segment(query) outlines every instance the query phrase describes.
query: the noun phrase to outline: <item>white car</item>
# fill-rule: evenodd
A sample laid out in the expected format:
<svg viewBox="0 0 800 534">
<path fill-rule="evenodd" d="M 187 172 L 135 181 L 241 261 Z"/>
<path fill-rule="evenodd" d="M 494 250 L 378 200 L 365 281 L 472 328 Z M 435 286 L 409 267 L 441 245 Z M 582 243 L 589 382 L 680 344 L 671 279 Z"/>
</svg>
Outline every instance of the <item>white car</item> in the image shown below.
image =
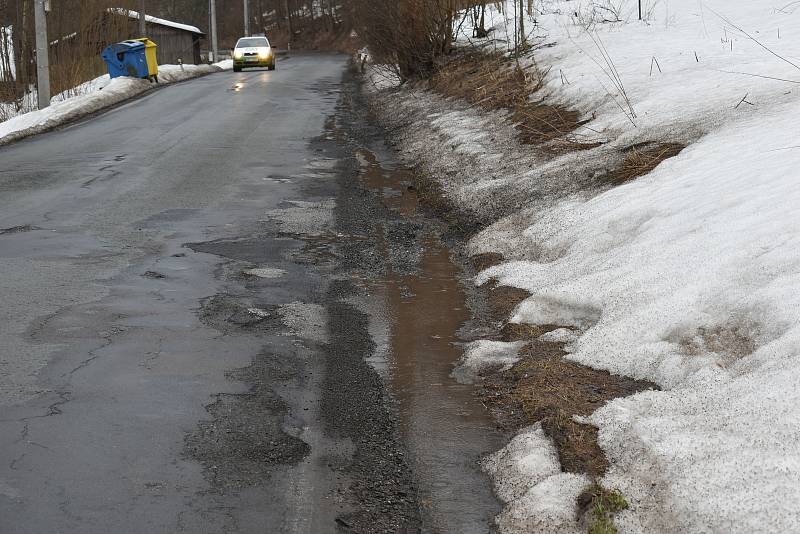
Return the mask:
<svg viewBox="0 0 800 534">
<path fill-rule="evenodd" d="M 266 67 L 270 70 L 275 70 L 276 66 L 275 61 L 275 52 L 266 37 L 242 37 L 237 43 L 233 52 L 233 68 L 234 72 L 240 72 L 243 68 L 260 67 Z"/>
</svg>

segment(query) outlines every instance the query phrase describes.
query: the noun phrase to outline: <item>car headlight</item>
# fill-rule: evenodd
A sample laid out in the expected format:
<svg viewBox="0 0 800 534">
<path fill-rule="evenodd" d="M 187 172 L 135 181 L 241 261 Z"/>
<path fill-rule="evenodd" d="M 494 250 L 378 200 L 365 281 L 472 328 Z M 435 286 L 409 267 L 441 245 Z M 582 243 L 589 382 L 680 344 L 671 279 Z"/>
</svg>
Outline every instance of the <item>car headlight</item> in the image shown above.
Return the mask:
<svg viewBox="0 0 800 534">
<path fill-rule="evenodd" d="M 243 57 L 243 53 L 244 52 L 236 50 L 238 51 L 234 51 L 234 59 L 240 59 Z"/>
<path fill-rule="evenodd" d="M 268 59 L 271 54 L 271 51 L 269 47 L 265 48 L 260 48 L 258 51 L 258 55 L 260 59 Z"/>
</svg>

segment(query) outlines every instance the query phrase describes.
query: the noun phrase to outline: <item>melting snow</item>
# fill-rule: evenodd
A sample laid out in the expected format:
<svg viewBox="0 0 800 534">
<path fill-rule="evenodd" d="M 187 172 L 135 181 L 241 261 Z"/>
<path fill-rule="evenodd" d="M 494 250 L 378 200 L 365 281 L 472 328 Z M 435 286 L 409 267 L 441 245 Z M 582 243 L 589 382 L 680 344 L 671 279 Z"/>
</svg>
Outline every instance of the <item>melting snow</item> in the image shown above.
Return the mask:
<svg viewBox="0 0 800 534">
<path fill-rule="evenodd" d="M 800 353 L 800 150 L 796 145 L 800 73 L 795 56 L 800 44 L 800 12 L 793 2 L 736 0 L 644 1 L 646 22 L 637 21 L 635 0 L 617 1 L 620 22 L 602 23 L 603 14 L 590 8 L 609 2 L 541 0 L 535 28 L 537 64 L 551 68 L 540 97 L 579 110 L 589 122 L 577 134 L 605 142 L 603 147 L 548 159 L 511 139 L 513 128 L 501 122 L 502 114 L 478 112 L 412 88 L 396 92 L 394 113 L 412 123 L 413 134 L 402 139 L 401 148 L 433 175 L 442 176 L 444 193 L 467 210 L 497 222 L 471 241 L 472 252 L 502 252 L 510 261 L 484 272 L 477 282 L 491 278 L 532 292 L 509 319 L 517 322 L 552 323 L 578 327 L 578 338 L 570 340 L 570 359 L 597 368 L 659 383 L 665 391 L 643 393 L 611 403 L 591 416 L 611 465 L 603 484 L 621 489 L 632 506 L 616 520 L 621 532 L 798 532 L 800 521 Z M 583 186 L 611 153 L 637 141 L 687 141 L 689 148 L 648 175 L 614 189 Z M 501 526 L 524 533 L 539 528 L 522 520 L 556 497 L 532 493 L 523 503 L 519 498 L 499 519 Z M 571 500 L 580 481 L 563 474 L 555 494 Z M 613 62 L 636 117 L 607 75 Z M 488 20 L 503 33 L 502 16 L 492 9 Z M 570 531 L 568 525 L 548 532 Z"/>
<path fill-rule="evenodd" d="M 466 345 L 465 352 L 452 374 L 455 379 L 462 383 L 472 383 L 480 378 L 480 374 L 490 371 L 504 371 L 509 369 L 519 360 L 518 352 L 526 343 L 521 341 L 517 342 L 505 342 L 485 340 L 479 340 Z"/>
</svg>

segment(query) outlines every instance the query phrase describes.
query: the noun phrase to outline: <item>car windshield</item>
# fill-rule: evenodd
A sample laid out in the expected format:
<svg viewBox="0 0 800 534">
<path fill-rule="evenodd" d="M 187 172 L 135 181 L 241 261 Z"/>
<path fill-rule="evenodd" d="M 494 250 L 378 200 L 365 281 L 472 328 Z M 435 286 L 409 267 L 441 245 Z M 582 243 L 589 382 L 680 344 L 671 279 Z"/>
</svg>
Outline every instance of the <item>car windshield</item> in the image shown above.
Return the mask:
<svg viewBox="0 0 800 534">
<path fill-rule="evenodd" d="M 236 48 L 244 48 L 265 47 L 270 45 L 266 38 L 243 38 L 238 41 Z"/>
</svg>

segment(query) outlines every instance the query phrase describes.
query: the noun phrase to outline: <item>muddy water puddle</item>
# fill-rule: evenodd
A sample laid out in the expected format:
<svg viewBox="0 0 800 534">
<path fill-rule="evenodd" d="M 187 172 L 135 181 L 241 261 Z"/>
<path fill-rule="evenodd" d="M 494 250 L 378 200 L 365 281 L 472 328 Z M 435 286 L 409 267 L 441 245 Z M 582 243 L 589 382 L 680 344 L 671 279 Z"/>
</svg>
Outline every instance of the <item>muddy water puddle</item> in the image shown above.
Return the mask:
<svg viewBox="0 0 800 534">
<path fill-rule="evenodd" d="M 400 429 L 409 450 L 411 463 L 420 492 L 424 532 L 490 533 L 493 518 L 501 508 L 492 493 L 489 480 L 478 467 L 480 456 L 503 447 L 503 437 L 497 430 L 488 412 L 475 395 L 475 386 L 459 384 L 450 375 L 462 354 L 457 333 L 470 317 L 466 296 L 459 282 L 460 269 L 451 261 L 450 250 L 440 241 L 434 221 L 427 221 L 426 229 L 418 239 L 421 249 L 418 271 L 410 275 L 393 272 L 383 224 L 376 228 L 379 249 L 388 273 L 380 280 L 371 282 L 370 292 L 381 296 L 386 316 L 386 332 L 383 340 L 376 340 L 385 353 L 385 365 L 378 365 L 398 403 Z M 407 169 L 383 169 L 372 152 L 361 150 L 357 153 L 362 169 L 361 178 L 363 186 L 380 193 L 384 205 L 404 217 L 421 217 L 416 192 L 409 186 L 413 177 Z"/>
</svg>

